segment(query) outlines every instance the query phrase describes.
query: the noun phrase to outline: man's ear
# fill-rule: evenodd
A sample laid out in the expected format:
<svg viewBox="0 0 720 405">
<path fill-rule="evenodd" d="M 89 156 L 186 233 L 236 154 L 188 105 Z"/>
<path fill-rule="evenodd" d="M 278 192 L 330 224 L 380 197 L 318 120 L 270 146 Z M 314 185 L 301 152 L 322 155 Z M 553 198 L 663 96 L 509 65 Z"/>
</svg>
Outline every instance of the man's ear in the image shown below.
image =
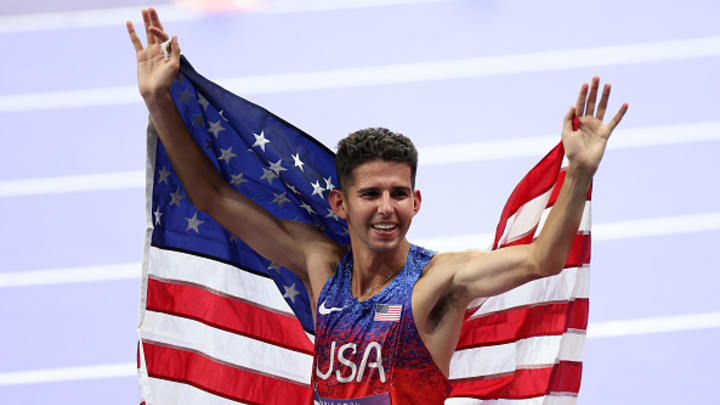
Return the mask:
<svg viewBox="0 0 720 405">
<path fill-rule="evenodd" d="M 337 189 L 332 189 L 328 197 L 330 207 L 334 213 L 344 220 L 347 220 L 347 204 L 346 199 L 344 194 L 341 190 Z"/>
<path fill-rule="evenodd" d="M 420 190 L 416 189 L 414 190 L 413 191 L 413 197 L 414 203 L 413 216 L 418 213 L 420 209 L 422 198 Z"/>
</svg>

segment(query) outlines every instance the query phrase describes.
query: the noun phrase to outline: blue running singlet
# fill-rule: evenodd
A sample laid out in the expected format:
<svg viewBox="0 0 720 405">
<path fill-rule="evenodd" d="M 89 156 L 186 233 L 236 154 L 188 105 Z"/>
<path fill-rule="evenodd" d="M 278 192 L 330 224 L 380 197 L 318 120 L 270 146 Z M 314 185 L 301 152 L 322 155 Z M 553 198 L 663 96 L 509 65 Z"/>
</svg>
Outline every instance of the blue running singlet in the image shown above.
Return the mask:
<svg viewBox="0 0 720 405">
<path fill-rule="evenodd" d="M 434 252 L 411 245 L 405 266 L 394 279 L 379 293 L 365 301 L 358 301 L 352 296 L 351 287 L 353 257 L 351 251 L 341 260 L 335 273 L 324 286 L 319 296 L 316 325 L 315 352 L 312 378 L 316 405 L 373 405 L 442 404 L 450 391 L 450 384 L 434 362 L 416 328 L 411 306 L 413 289 L 425 266 L 432 257 Z"/>
</svg>

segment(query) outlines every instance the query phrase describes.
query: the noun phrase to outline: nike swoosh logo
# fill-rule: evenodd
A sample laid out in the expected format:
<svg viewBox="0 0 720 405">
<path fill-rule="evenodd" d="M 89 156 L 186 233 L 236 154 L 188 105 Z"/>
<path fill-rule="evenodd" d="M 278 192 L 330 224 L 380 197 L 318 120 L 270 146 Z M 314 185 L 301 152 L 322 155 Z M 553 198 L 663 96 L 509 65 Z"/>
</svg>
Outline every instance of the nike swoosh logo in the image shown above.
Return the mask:
<svg viewBox="0 0 720 405">
<path fill-rule="evenodd" d="M 333 312 L 334 311 L 341 311 L 346 307 L 334 307 L 326 308 L 325 305 L 325 301 L 323 301 L 318 309 L 319 314 L 322 315 L 327 315 Z"/>
</svg>

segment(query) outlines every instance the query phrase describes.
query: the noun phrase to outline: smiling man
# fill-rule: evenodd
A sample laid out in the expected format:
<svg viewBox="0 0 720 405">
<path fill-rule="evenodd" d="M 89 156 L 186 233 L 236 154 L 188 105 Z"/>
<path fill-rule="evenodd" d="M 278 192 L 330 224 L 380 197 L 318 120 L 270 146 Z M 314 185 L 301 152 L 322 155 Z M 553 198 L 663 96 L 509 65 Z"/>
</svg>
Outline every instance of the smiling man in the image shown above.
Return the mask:
<svg viewBox="0 0 720 405">
<path fill-rule="evenodd" d="M 328 201 L 335 215 L 347 221 L 350 246 L 340 246 L 310 224 L 277 218 L 225 182 L 188 133 L 168 91 L 179 69 L 180 51 L 177 39 L 173 37 L 167 59 L 160 44 L 168 39 L 154 9 L 143 10 L 148 45 L 144 48 L 131 23 L 126 24 L 137 55 L 139 88 L 166 151 L 193 205 L 213 218 L 264 257 L 291 270 L 303 281 L 312 301 L 316 333 L 312 382 L 318 404 L 442 404 L 449 392 L 448 374 L 451 356 L 457 344 L 466 309 L 472 300 L 492 296 L 539 278 L 560 273 L 578 229 L 589 185 L 605 150 L 607 140 L 627 109 L 626 103 L 606 126 L 603 122 L 611 87 L 606 84 L 596 110 L 599 79 L 583 85 L 576 103 L 565 115 L 561 135 L 569 163 L 563 186 L 540 235 L 533 243 L 508 247 L 491 252 L 479 251 L 435 253 L 412 244 L 405 238 L 415 215 L 419 212 L 422 200 L 420 191 L 414 188 L 418 154 L 409 138 L 382 128 L 361 130 L 340 141 L 336 160 L 339 188 L 331 191 Z M 573 119 L 580 124 L 573 130 Z"/>
</svg>

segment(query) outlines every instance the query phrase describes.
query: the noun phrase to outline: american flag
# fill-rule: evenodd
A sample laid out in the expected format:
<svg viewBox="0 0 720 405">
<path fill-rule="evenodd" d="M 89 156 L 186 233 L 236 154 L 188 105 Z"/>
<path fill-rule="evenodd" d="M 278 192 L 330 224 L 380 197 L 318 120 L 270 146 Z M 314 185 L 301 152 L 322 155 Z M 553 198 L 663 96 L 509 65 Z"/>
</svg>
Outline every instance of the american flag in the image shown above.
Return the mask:
<svg viewBox="0 0 720 405">
<path fill-rule="evenodd" d="M 401 315 L 402 309 L 402 305 L 377 304 L 375 314 L 374 321 L 391 321 L 395 322 L 399 321 Z"/>
<path fill-rule="evenodd" d="M 314 333 L 309 297 L 302 283 L 291 272 L 262 257 L 190 204 L 151 125 L 148 132 L 147 197 L 147 227 L 140 298 L 138 364 L 141 401 L 147 404 L 267 404 L 312 403 L 311 377 Z M 486 400 L 510 399 L 529 404 L 554 402 L 573 403 L 579 389 L 582 347 L 587 319 L 587 292 L 589 253 L 589 201 L 583 222 L 565 270 L 559 275 L 533 282 L 470 307 L 449 372 L 453 390 L 448 404 L 482 403 Z M 170 92 L 191 135 L 230 184 L 278 217 L 309 222 L 341 244 L 349 244 L 346 224 L 331 212 L 327 200 L 328 191 L 335 187 L 334 154 L 319 142 L 268 111 L 230 93 L 197 74 L 183 56 L 179 75 Z M 543 224 L 564 176 L 561 167 L 563 152 L 560 144 L 522 180 L 505 205 L 493 248 L 530 242 Z"/>
</svg>

